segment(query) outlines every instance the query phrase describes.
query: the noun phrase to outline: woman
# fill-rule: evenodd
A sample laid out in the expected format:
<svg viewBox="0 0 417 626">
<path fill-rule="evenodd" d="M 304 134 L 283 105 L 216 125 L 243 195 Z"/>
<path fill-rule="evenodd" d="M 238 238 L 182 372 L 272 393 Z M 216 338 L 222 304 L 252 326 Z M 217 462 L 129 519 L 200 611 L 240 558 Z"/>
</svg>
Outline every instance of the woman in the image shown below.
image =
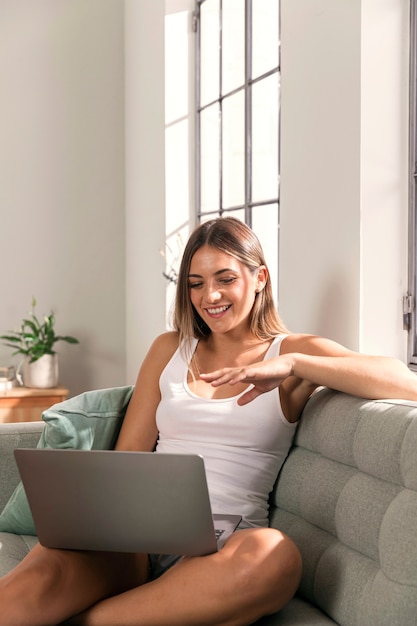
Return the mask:
<svg viewBox="0 0 417 626">
<path fill-rule="evenodd" d="M 268 495 L 291 444 L 299 415 L 314 390 L 322 385 L 367 398 L 417 398 L 417 380 L 404 364 L 394 359 L 361 355 L 321 337 L 288 333 L 274 308 L 268 271 L 259 242 L 251 230 L 235 218 L 219 218 L 203 224 L 193 232 L 186 247 L 179 274 L 175 312 L 175 331 L 157 337 L 142 365 L 117 444 L 117 449 L 204 454 L 213 512 L 242 514 L 243 522 L 221 550 L 209 556 L 189 558 L 60 551 L 37 546 L 19 566 L 0 581 L 0 612 L 3 626 L 46 626 L 63 622 L 90 626 L 247 625 L 285 605 L 296 591 L 301 575 L 300 553 L 290 539 L 278 531 L 267 527 Z"/>
</svg>

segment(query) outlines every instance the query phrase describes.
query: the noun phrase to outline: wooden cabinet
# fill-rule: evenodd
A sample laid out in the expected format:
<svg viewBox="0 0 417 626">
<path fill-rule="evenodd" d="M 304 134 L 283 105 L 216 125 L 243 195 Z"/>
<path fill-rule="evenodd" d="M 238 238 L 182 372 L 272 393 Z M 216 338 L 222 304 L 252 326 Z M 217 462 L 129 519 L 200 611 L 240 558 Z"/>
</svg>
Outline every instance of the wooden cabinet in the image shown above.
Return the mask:
<svg viewBox="0 0 417 626">
<path fill-rule="evenodd" d="M 66 399 L 68 395 L 68 390 L 64 388 L 36 389 L 21 387 L 14 387 L 6 391 L 0 391 L 0 423 L 37 421 L 41 420 L 41 416 L 42 412 L 54 404 L 62 401 Z"/>
</svg>

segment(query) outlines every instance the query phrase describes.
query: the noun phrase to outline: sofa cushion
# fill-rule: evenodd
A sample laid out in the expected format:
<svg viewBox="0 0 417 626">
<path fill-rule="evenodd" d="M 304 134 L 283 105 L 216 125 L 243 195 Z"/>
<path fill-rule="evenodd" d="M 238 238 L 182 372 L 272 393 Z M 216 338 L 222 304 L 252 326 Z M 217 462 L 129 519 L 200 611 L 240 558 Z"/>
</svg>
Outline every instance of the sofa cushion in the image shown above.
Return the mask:
<svg viewBox="0 0 417 626">
<path fill-rule="evenodd" d="M 70 448 L 87 450 L 92 449 L 112 449 L 115 444 L 125 413 L 133 391 L 133 386 L 126 386 L 99 390 L 89 391 L 63 402 L 56 404 L 42 414 L 45 426 L 38 444 L 37 448 Z M 37 535 L 34 525 L 28 502 L 21 481 L 13 493 L 0 516 L 0 531 L 25 535 Z"/>
<path fill-rule="evenodd" d="M 20 563 L 20 562 L 29 552 L 33 548 L 37 542 L 37 537 L 26 535 L 19 535 L 0 532 L 0 578 L 6 574 Z"/>
<path fill-rule="evenodd" d="M 297 596 L 295 596 L 286 606 L 279 611 L 269 616 L 264 617 L 256 622 L 256 626 L 333 626 L 337 623 L 327 616 L 319 609 L 310 603 Z"/>
<path fill-rule="evenodd" d="M 44 427 L 44 423 L 40 421 L 34 422 L 0 423 L 0 512 L 2 511 L 9 499 L 20 479 L 20 477 L 13 453 L 15 448 L 35 448 L 38 443 Z"/>
</svg>

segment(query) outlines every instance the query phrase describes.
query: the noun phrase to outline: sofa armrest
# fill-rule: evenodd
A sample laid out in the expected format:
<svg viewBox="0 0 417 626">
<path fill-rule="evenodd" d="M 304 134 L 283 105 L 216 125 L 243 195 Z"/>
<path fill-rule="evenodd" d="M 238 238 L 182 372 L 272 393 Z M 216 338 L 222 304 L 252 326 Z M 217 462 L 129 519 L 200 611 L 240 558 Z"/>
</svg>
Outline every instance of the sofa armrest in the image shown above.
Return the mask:
<svg viewBox="0 0 417 626">
<path fill-rule="evenodd" d="M 38 442 L 44 426 L 44 422 L 40 421 L 36 422 L 0 423 L 0 512 L 4 507 L 20 479 L 17 467 L 14 459 L 13 452 L 15 448 L 20 447 L 31 448 L 36 446 Z"/>
</svg>

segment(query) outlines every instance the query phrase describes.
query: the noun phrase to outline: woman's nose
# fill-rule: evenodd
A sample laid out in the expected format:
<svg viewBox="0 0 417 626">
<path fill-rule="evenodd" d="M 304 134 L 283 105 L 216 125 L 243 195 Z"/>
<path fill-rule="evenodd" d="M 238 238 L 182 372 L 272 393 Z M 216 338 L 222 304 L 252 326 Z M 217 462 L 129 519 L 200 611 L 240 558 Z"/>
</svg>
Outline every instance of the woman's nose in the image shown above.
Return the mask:
<svg viewBox="0 0 417 626">
<path fill-rule="evenodd" d="M 207 301 L 210 302 L 214 302 L 218 301 L 221 297 L 221 293 L 220 292 L 216 287 L 212 286 L 207 286 L 205 296 Z"/>
</svg>

